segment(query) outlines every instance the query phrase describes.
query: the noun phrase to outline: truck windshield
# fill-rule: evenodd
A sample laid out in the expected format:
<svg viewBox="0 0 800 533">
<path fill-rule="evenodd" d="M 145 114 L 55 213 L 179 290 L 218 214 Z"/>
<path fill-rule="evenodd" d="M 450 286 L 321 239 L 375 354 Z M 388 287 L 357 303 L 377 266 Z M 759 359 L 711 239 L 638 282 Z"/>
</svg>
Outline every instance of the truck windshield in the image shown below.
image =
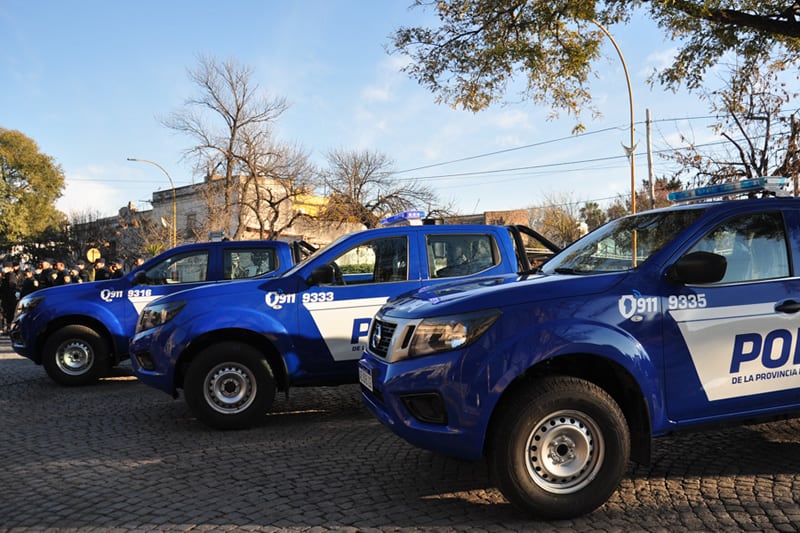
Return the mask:
<svg viewBox="0 0 800 533">
<path fill-rule="evenodd" d="M 584 274 L 626 271 L 636 267 L 644 262 L 700 216 L 704 212 L 704 208 L 691 208 L 648 212 L 616 219 L 601 227 L 579 240 L 556 256 L 543 266 L 542 271 L 548 273 Z"/>
</svg>

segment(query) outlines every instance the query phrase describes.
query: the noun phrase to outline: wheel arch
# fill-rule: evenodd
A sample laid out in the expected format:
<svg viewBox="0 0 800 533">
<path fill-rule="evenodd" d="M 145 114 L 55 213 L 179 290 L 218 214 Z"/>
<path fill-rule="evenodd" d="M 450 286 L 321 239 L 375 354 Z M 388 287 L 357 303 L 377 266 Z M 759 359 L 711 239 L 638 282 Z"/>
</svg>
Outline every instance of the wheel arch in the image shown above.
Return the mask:
<svg viewBox="0 0 800 533">
<path fill-rule="evenodd" d="M 546 360 L 531 367 L 508 385 L 504 390 L 493 410 L 484 442 L 484 454 L 487 445 L 496 429 L 497 421 L 504 410 L 504 406 L 518 391 L 535 385 L 537 379 L 546 376 L 570 376 L 591 382 L 603 389 L 615 400 L 624 414 L 629 427 L 631 442 L 631 459 L 642 464 L 650 463 L 651 441 L 651 416 L 649 407 L 639 384 L 630 372 L 619 363 L 595 354 L 585 353 L 575 353 L 563 355 Z"/>
<path fill-rule="evenodd" d="M 205 333 L 192 341 L 183 352 L 177 364 L 174 378 L 176 388 L 183 388 L 187 370 L 189 366 L 199 352 L 212 345 L 220 342 L 231 341 L 240 342 L 248 345 L 259 351 L 264 357 L 272 370 L 277 390 L 282 391 L 288 390 L 289 384 L 288 372 L 283 359 L 275 344 L 269 339 L 263 335 L 246 329 L 236 328 L 226 328 Z"/>
<path fill-rule="evenodd" d="M 67 326 L 83 326 L 92 329 L 102 338 L 109 350 L 109 354 L 112 359 L 111 363 L 118 362 L 122 354 L 118 353 L 112 334 L 103 322 L 90 316 L 84 315 L 75 314 L 69 315 L 59 316 L 47 323 L 46 327 L 39 332 L 36 338 L 36 345 L 37 363 L 41 364 L 43 351 L 44 347 L 48 340 L 54 333 Z"/>
</svg>

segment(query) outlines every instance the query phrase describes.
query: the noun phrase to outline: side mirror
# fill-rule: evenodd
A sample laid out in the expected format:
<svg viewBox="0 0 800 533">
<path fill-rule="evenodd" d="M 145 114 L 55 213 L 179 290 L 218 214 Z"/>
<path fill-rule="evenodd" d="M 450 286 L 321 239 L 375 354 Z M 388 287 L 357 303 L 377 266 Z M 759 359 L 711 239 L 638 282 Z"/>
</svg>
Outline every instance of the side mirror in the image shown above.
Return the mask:
<svg viewBox="0 0 800 533">
<path fill-rule="evenodd" d="M 140 270 L 135 273 L 133 280 L 134 284 L 139 285 L 143 284 L 147 284 L 148 280 L 146 273 L 144 270 Z"/>
<path fill-rule="evenodd" d="M 314 268 L 307 280 L 308 285 L 312 286 L 319 285 L 327 285 L 335 283 L 334 268 L 329 264 Z"/>
<path fill-rule="evenodd" d="M 683 256 L 675 263 L 667 269 L 666 274 L 668 280 L 676 283 L 685 284 L 699 284 L 714 283 L 719 281 L 724 277 L 727 267 L 727 261 L 725 257 L 714 253 L 703 251 L 697 251 Z"/>
</svg>

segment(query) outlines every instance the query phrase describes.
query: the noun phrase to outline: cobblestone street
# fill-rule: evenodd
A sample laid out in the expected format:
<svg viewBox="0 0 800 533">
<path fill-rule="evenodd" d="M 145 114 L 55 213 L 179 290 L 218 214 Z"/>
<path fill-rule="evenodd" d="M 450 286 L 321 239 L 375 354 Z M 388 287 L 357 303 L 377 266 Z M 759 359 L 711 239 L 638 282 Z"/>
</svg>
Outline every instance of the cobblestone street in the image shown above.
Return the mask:
<svg viewBox="0 0 800 533">
<path fill-rule="evenodd" d="M 52 383 L 41 367 L 12 353 L 6 336 L 0 342 L 0 531 L 96 529 L 122 531 L 162 530 L 411 531 L 633 531 L 797 531 L 800 527 L 800 424 L 798 420 L 671 437 L 655 441 L 651 466 L 632 466 L 622 485 L 605 506 L 580 519 L 557 522 L 539 522 L 514 510 L 488 482 L 485 464 L 454 461 L 408 445 L 374 420 L 362 405 L 357 387 L 293 389 L 288 399 L 279 395 L 273 412 L 261 426 L 248 431 L 222 432 L 211 430 L 191 418 L 185 403 L 138 383 L 124 365 L 115 377 L 86 388 L 65 388 Z"/>
</svg>

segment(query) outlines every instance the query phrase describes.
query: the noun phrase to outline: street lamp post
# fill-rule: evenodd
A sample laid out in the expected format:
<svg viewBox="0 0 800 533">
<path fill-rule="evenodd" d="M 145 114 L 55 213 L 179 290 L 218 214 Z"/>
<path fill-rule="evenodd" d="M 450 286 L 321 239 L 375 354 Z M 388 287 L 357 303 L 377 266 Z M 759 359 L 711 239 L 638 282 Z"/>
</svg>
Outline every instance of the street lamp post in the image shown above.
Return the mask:
<svg viewBox="0 0 800 533">
<path fill-rule="evenodd" d="M 134 158 L 127 158 L 128 161 L 141 162 L 152 164 L 161 170 L 167 177 L 171 186 L 173 199 L 172 204 L 172 221 L 171 244 L 173 248 L 177 245 L 177 217 L 176 196 L 176 192 L 172 178 L 166 170 L 159 164 L 153 161 L 144 159 Z"/>
<path fill-rule="evenodd" d="M 636 213 L 635 169 L 634 152 L 635 152 L 634 129 L 634 107 L 632 90 L 630 78 L 625 60 L 620 48 L 612 35 L 601 23 L 594 19 L 590 20 L 610 39 L 621 61 L 626 79 L 629 98 L 630 118 L 630 148 L 626 147 L 626 151 L 630 159 L 630 174 L 631 196 L 631 213 Z"/>
</svg>

